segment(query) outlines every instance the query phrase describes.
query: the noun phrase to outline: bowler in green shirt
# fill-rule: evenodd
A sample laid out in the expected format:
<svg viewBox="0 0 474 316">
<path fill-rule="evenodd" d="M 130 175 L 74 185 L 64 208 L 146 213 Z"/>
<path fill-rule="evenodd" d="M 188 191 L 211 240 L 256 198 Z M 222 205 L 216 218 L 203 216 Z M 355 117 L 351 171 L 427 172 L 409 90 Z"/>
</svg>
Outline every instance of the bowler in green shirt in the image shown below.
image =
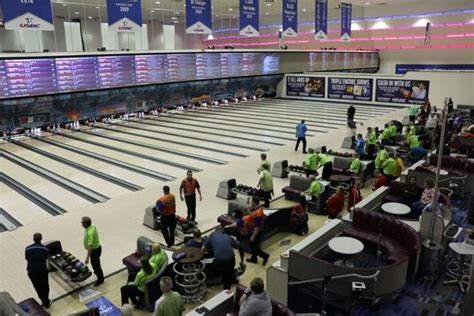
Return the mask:
<svg viewBox="0 0 474 316">
<path fill-rule="evenodd" d="M 97 279 L 94 286 L 98 286 L 104 282 L 104 277 L 103 272 L 101 267 L 100 258 L 102 250 L 100 242 L 99 237 L 98 231 L 96 227 L 92 225 L 91 217 L 82 217 L 81 222 L 84 229 L 84 235 L 83 242 L 84 246 L 87 251 L 87 255 L 85 261 L 85 265 L 89 264 L 89 259 L 93 270 L 96 275 Z"/>
<path fill-rule="evenodd" d="M 315 174 L 317 169 L 318 157 L 315 153 L 313 148 L 309 148 L 308 151 L 308 152 L 303 163 L 304 168 L 305 166 L 306 172 L 306 176 L 309 177 L 309 175 L 314 174 Z"/>
<path fill-rule="evenodd" d="M 379 149 L 376 156 L 375 161 L 375 168 L 377 169 L 381 169 L 383 164 L 387 158 L 387 153 L 385 149 L 384 145 L 379 145 Z"/>
<path fill-rule="evenodd" d="M 389 181 L 389 182 L 393 179 L 393 175 L 396 171 L 397 165 L 396 161 L 393 156 L 393 154 L 390 154 L 388 159 L 384 162 L 382 166 L 383 168 L 383 173 L 387 178 Z"/>
<path fill-rule="evenodd" d="M 130 299 L 133 304 L 138 306 L 143 305 L 145 295 L 145 291 L 146 283 L 155 277 L 156 273 L 155 274 L 154 269 L 151 265 L 148 257 L 142 256 L 140 259 L 140 263 L 142 267 L 136 276 L 134 281 L 127 284 L 121 287 L 121 299 L 122 305 L 130 303 L 129 302 Z"/>
<path fill-rule="evenodd" d="M 357 175 L 359 175 L 360 171 L 361 163 L 359 156 L 357 153 L 354 153 L 353 155 L 353 159 L 349 168 L 349 172 L 353 173 Z"/>
<path fill-rule="evenodd" d="M 301 193 L 301 197 L 300 202 L 304 207 L 306 204 L 306 196 L 309 196 L 312 202 L 316 202 L 318 198 L 322 191 L 322 186 L 320 182 L 316 180 L 314 175 L 312 175 L 308 178 L 311 182 L 310 187 L 305 191 Z"/>
<path fill-rule="evenodd" d="M 262 165 L 263 169 L 260 173 L 259 181 L 257 185 L 258 189 L 259 187 L 261 191 L 262 192 L 265 203 L 265 207 L 269 208 L 271 196 L 273 193 L 273 179 L 271 174 L 268 169 L 269 165 Z"/>
</svg>

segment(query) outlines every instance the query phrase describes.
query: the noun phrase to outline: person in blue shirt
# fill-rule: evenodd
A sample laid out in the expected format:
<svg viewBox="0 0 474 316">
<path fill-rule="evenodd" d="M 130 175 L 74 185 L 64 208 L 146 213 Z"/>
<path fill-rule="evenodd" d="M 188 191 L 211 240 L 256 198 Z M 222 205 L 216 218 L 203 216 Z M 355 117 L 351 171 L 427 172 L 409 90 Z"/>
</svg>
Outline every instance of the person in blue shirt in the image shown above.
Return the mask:
<svg viewBox="0 0 474 316">
<path fill-rule="evenodd" d="M 359 133 L 357 136 L 357 139 L 355 143 L 355 147 L 354 149 L 359 156 L 361 157 L 365 156 L 365 142 L 363 138 L 362 134 Z"/>
<path fill-rule="evenodd" d="M 26 247 L 25 252 L 25 258 L 27 262 L 27 269 L 28 275 L 36 291 L 38 296 L 42 302 L 42 306 L 46 308 L 50 308 L 51 301 L 49 298 L 49 290 L 50 292 L 49 284 L 47 264 L 46 264 L 49 254 L 49 250 L 41 243 L 42 239 L 42 233 L 35 233 L 33 236 L 34 243 Z"/>
<path fill-rule="evenodd" d="M 427 156 L 428 152 L 424 147 L 424 143 L 421 140 L 419 146 L 410 149 L 409 153 L 409 157 L 412 164 L 413 164 L 423 159 Z"/>
<path fill-rule="evenodd" d="M 306 144 L 307 146 L 306 137 L 307 127 L 305 124 L 305 120 L 302 120 L 296 127 L 296 134 L 297 140 L 295 148 L 295 151 L 297 151 L 300 143 L 301 141 L 303 144 L 303 153 L 306 154 Z"/>
</svg>

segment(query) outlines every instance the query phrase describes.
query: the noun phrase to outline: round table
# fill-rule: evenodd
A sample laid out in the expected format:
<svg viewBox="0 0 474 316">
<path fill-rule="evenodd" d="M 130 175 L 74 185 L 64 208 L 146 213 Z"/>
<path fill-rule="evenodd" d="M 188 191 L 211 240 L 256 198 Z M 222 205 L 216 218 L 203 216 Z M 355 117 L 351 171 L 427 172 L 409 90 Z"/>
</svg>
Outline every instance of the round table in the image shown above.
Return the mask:
<svg viewBox="0 0 474 316">
<path fill-rule="evenodd" d="M 329 186 L 332 190 L 336 190 L 337 185 L 338 186 L 341 186 L 344 191 L 348 190 L 350 186 L 349 185 L 347 182 L 350 182 L 351 178 L 351 176 L 345 175 L 331 175 L 329 179 L 330 180 L 330 184 Z"/>
<path fill-rule="evenodd" d="M 180 287 L 184 301 L 189 303 L 203 300 L 207 289 L 205 284 L 206 276 L 204 272 L 205 264 L 200 260 L 203 258 L 203 254 L 199 248 L 191 247 L 184 247 L 175 251 L 172 256 L 175 261 L 173 268 L 175 275 L 175 283 Z M 178 255 L 185 253 L 185 256 L 177 261 Z"/>
<path fill-rule="evenodd" d="M 356 254 L 361 252 L 365 249 L 363 243 L 356 239 L 351 237 L 335 237 L 329 241 L 328 245 L 331 250 L 342 255 L 347 256 Z M 352 263 L 345 258 L 334 263 L 337 265 L 343 265 L 349 267 L 355 267 Z"/>
<path fill-rule="evenodd" d="M 400 203 L 393 202 L 389 202 L 381 205 L 382 210 L 387 213 L 393 215 L 406 215 L 410 213 L 411 211 L 410 207 L 404 204 Z"/>
</svg>

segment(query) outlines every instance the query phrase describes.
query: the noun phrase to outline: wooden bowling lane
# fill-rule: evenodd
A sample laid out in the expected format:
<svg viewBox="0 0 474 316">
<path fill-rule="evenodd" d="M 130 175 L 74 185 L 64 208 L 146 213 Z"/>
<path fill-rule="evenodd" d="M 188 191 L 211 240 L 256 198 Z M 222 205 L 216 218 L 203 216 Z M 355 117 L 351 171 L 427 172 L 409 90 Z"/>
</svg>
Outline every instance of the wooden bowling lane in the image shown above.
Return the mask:
<svg viewBox="0 0 474 316">
<path fill-rule="evenodd" d="M 91 202 L 43 178 L 30 171 L 23 168 L 10 161 L 3 159 L 2 165 L 5 169 L 4 173 L 10 177 L 21 183 L 42 196 L 47 199 L 66 210 L 70 210 L 78 208 L 93 204 Z M 9 207 L 10 211 L 15 209 Z"/>
<path fill-rule="evenodd" d="M 338 112 L 346 112 L 351 103 L 326 102 L 322 102 L 317 100 L 313 101 L 278 98 L 277 99 L 267 100 L 262 100 L 262 102 L 257 102 L 258 104 L 276 107 L 290 108 L 307 109 L 313 109 L 317 108 L 328 109 L 332 109 Z M 395 111 L 399 108 L 395 107 L 374 105 L 370 105 L 354 104 L 356 110 L 366 114 L 382 113 L 386 113 Z"/>
<path fill-rule="evenodd" d="M 24 159 L 32 162 L 42 167 L 59 174 L 69 179 L 86 187 L 110 197 L 121 194 L 129 190 L 103 179 L 81 171 L 72 167 L 46 157 L 37 153 L 14 144 L 9 144 L 3 148 Z"/>
</svg>

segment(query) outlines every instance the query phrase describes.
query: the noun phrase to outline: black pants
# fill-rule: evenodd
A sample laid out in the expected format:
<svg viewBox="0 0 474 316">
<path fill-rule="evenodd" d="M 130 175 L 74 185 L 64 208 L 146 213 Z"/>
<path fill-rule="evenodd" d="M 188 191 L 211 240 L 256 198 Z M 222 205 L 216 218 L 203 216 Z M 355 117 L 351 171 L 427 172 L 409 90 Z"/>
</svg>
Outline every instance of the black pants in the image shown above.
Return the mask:
<svg viewBox="0 0 474 316">
<path fill-rule="evenodd" d="M 257 261 L 257 257 L 260 257 L 264 259 L 264 260 L 268 258 L 269 256 L 269 254 L 263 251 L 260 247 L 260 245 L 262 237 L 262 233 L 260 232 L 259 232 L 253 242 L 251 240 L 249 243 L 251 250 L 251 260 L 253 261 Z"/>
<path fill-rule="evenodd" d="M 316 170 L 312 170 L 306 169 L 306 177 L 309 177 L 311 175 L 316 175 L 317 173 L 317 171 Z"/>
<path fill-rule="evenodd" d="M 368 144 L 367 147 L 367 152 L 368 160 L 372 160 L 374 159 L 375 145 L 376 144 Z"/>
<path fill-rule="evenodd" d="M 304 196 L 301 196 L 300 200 L 300 204 L 306 209 L 306 203 L 307 203 L 306 199 L 306 195 L 302 195 Z M 311 196 L 311 201 L 315 203 L 317 202 L 317 197 L 313 196 Z"/>
<path fill-rule="evenodd" d="M 166 216 L 162 215 L 160 219 L 161 221 L 161 230 L 166 243 L 168 247 L 170 247 L 174 245 L 175 241 L 175 232 L 177 220 L 176 221 L 176 217 L 175 213 L 170 215 L 166 215 Z"/>
<path fill-rule="evenodd" d="M 185 195 L 185 200 L 187 208 L 187 219 L 193 221 L 195 221 L 196 215 L 196 195 L 194 194 L 190 195 Z"/>
<path fill-rule="evenodd" d="M 264 207 L 268 208 L 270 205 L 270 203 L 272 191 L 264 191 L 262 190 L 264 202 Z"/>
<path fill-rule="evenodd" d="M 134 305 L 142 305 L 144 298 L 144 292 L 140 291 L 135 285 L 128 285 L 128 284 L 121 287 L 121 299 L 122 305 L 124 304 L 128 304 L 130 299 Z"/>
<path fill-rule="evenodd" d="M 297 151 L 300 143 L 301 141 L 303 144 L 303 153 L 306 153 L 306 148 L 307 144 L 306 139 L 305 137 L 298 137 L 297 140 L 295 148 L 295 151 Z"/>
<path fill-rule="evenodd" d="M 409 121 L 415 123 L 416 117 L 417 116 L 414 116 L 410 115 L 409 117 Z"/>
<path fill-rule="evenodd" d="M 101 267 L 100 258 L 102 250 L 102 249 L 103 248 L 99 247 L 97 248 L 92 250 L 90 258 L 91 265 L 95 274 L 96 274 L 98 283 L 99 282 L 103 282 L 104 281 L 104 277 L 103 272 Z"/>
<path fill-rule="evenodd" d="M 223 262 L 215 260 L 214 265 L 216 269 L 221 275 L 224 290 L 227 290 L 231 288 L 232 284 L 235 280 L 236 279 L 234 267 L 235 267 L 235 257 L 234 257 L 229 261 L 227 261 Z"/>
<path fill-rule="evenodd" d="M 322 178 L 324 180 L 329 181 L 329 179 L 331 175 L 333 166 L 332 162 L 329 161 L 323 165 Z"/>
<path fill-rule="evenodd" d="M 41 272 L 28 272 L 28 276 L 30 279 L 35 289 L 37 294 L 41 301 L 43 306 L 48 305 L 49 305 L 50 302 L 49 297 L 49 290 L 50 292 L 49 286 L 48 271 L 45 271 Z"/>
</svg>

